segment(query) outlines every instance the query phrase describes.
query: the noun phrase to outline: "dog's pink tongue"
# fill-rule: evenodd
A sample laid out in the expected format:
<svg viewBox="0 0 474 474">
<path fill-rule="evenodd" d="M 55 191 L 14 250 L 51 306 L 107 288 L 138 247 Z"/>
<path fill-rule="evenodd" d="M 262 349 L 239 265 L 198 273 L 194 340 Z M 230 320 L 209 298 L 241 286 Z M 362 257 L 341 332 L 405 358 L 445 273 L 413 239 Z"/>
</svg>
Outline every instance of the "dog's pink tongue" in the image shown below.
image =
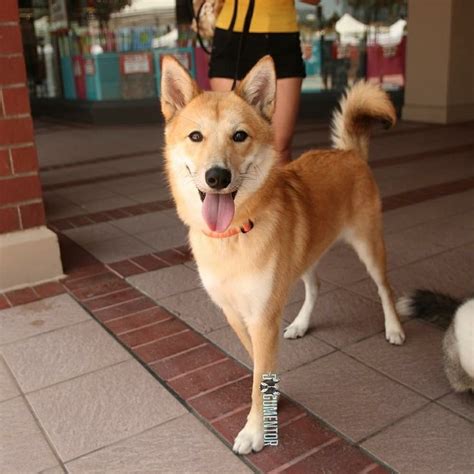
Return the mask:
<svg viewBox="0 0 474 474">
<path fill-rule="evenodd" d="M 215 194 L 207 193 L 203 202 L 202 211 L 203 218 L 211 231 L 223 232 L 228 228 L 233 218 L 235 209 L 233 199 L 231 193 L 225 194 Z"/>
</svg>

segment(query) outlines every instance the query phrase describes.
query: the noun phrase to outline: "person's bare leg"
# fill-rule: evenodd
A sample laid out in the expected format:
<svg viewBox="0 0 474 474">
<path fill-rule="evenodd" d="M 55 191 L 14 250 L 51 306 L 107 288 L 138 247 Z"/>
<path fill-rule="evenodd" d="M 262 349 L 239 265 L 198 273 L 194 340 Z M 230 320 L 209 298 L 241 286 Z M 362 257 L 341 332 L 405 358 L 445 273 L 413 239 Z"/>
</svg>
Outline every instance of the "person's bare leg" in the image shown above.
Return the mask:
<svg viewBox="0 0 474 474">
<path fill-rule="evenodd" d="M 233 82 L 233 80 L 228 78 L 227 78 L 214 77 L 210 79 L 211 90 L 221 92 L 226 92 L 231 91 Z"/>
<path fill-rule="evenodd" d="M 301 92 L 302 78 L 293 77 L 295 78 L 285 78 L 277 80 L 276 102 L 275 111 L 272 121 L 275 135 L 275 149 L 279 154 L 280 160 L 280 164 L 285 164 L 291 161 L 291 147 L 295 125 L 299 109 Z"/>
</svg>

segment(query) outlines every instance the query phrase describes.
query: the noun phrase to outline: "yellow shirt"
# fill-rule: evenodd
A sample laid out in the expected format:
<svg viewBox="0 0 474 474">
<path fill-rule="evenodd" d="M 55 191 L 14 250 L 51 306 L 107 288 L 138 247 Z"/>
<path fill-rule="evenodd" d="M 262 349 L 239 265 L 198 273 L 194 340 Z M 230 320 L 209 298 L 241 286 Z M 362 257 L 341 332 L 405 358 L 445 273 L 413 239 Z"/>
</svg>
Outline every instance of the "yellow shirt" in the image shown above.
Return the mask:
<svg viewBox="0 0 474 474">
<path fill-rule="evenodd" d="M 294 0 L 255 0 L 255 4 L 250 27 L 250 33 L 291 33 L 299 31 L 298 27 Z M 242 32 L 245 18 L 249 4 L 249 0 L 225 0 L 223 7 L 216 22 L 216 27 L 223 29 L 229 29 L 234 9 L 234 2 L 238 1 L 237 14 L 235 25 L 232 31 Z"/>
</svg>

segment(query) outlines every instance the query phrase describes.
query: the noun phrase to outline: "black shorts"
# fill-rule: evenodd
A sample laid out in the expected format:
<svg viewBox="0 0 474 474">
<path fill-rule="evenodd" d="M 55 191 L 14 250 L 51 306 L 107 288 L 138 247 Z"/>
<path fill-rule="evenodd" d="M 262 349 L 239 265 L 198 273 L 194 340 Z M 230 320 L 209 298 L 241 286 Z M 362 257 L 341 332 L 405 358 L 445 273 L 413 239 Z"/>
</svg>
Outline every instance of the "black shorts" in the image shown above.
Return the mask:
<svg viewBox="0 0 474 474">
<path fill-rule="evenodd" d="M 259 59 L 268 54 L 272 57 L 275 63 L 277 78 L 306 77 L 305 68 L 302 56 L 299 33 L 248 33 L 244 36 L 238 69 L 236 72 L 239 47 L 242 33 L 215 28 L 212 51 L 209 67 L 209 77 L 221 77 L 234 79 L 236 75 L 238 80 L 242 79 L 256 63 Z"/>
</svg>

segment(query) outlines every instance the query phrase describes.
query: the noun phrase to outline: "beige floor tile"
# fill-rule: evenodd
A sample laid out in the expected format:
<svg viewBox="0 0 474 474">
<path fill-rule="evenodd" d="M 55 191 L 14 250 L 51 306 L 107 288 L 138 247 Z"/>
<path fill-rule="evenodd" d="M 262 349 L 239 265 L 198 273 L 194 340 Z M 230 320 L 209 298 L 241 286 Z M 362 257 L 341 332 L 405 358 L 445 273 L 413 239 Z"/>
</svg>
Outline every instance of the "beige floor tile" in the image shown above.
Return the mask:
<svg viewBox="0 0 474 474">
<path fill-rule="evenodd" d="M 197 272 L 198 270 L 196 262 L 193 260 L 187 262 L 185 262 L 184 265 L 192 270 Z"/>
<path fill-rule="evenodd" d="M 431 223 L 426 223 L 421 225 L 390 234 L 385 237 L 385 241 L 387 256 L 388 268 L 397 268 L 422 259 L 441 253 L 447 249 L 446 245 L 441 244 L 434 234 L 429 229 Z"/>
<path fill-rule="evenodd" d="M 171 194 L 168 188 L 165 187 L 159 188 L 155 186 L 151 189 L 147 190 L 143 190 L 139 192 L 136 192 L 128 194 L 129 197 L 134 200 L 141 203 L 145 203 L 160 200 L 166 200 L 171 198 Z"/>
<path fill-rule="evenodd" d="M 87 167 L 77 167 L 72 174 L 70 169 L 60 169 L 45 171 L 43 171 L 41 176 L 43 184 L 48 185 L 62 183 L 81 179 L 89 180 L 104 175 L 108 175 L 114 172 L 114 168 L 106 164 L 96 163 L 89 163 Z"/>
<path fill-rule="evenodd" d="M 98 212 L 117 208 L 129 206 L 136 204 L 136 202 L 129 198 L 122 196 L 116 195 L 113 197 L 104 199 L 100 199 L 83 203 L 82 205 L 87 211 L 92 212 Z"/>
<path fill-rule="evenodd" d="M 379 334 L 379 338 L 384 339 L 382 333 L 384 328 L 383 311 L 381 305 L 343 289 L 337 289 L 319 297 L 313 310 L 308 336 L 314 336 L 336 347 L 342 347 L 372 335 Z M 287 306 L 284 315 L 285 322 L 291 323 L 297 315 L 301 307 L 301 302 Z"/>
<path fill-rule="evenodd" d="M 57 465 L 58 461 L 51 450 L 44 436 L 41 432 L 23 398 L 17 396 L 17 398 L 0 403 L 0 472 L 7 474 L 26 473 L 34 473 Z"/>
<path fill-rule="evenodd" d="M 403 346 L 396 346 L 389 344 L 382 338 L 375 336 L 345 348 L 346 352 L 366 364 L 378 370 L 392 378 L 430 398 L 437 398 L 451 391 L 451 389 L 444 373 L 442 358 L 442 345 L 443 331 L 431 325 L 417 321 L 408 321 L 404 326 L 407 339 Z"/>
<path fill-rule="evenodd" d="M 441 398 L 436 402 L 447 408 L 469 419 L 474 423 L 474 394 L 468 392 L 460 393 L 455 393 L 453 392 Z"/>
<path fill-rule="evenodd" d="M 220 328 L 226 326 L 227 322 L 224 314 L 212 301 L 204 289 L 196 289 L 165 298 L 160 300 L 160 304 L 182 319 L 199 332 L 205 334 Z"/>
<path fill-rule="evenodd" d="M 188 242 L 188 232 L 183 223 L 175 226 L 143 233 L 136 234 L 136 237 L 148 245 L 152 247 L 157 251 L 165 250 L 170 248 L 177 247 L 184 245 Z"/>
<path fill-rule="evenodd" d="M 185 413 L 185 409 L 150 375 L 136 361 L 132 360 L 37 391 L 27 396 L 39 420 L 64 461 L 72 459 L 143 431 Z"/>
<path fill-rule="evenodd" d="M 451 156 L 448 161 L 445 156 L 436 157 L 429 160 L 416 160 L 412 162 L 374 169 L 374 173 L 376 180 L 379 185 L 382 196 L 387 196 L 427 186 L 431 186 L 461 179 L 466 178 L 466 170 L 472 169 L 472 151 L 468 151 Z"/>
<path fill-rule="evenodd" d="M 159 152 L 157 150 L 156 155 L 151 155 L 138 157 L 134 157 L 128 160 L 126 159 L 119 161 L 121 162 L 114 161 L 115 169 L 119 171 L 132 171 L 132 172 L 140 170 L 149 169 L 157 166 L 157 161 L 159 156 Z M 144 176 L 139 176 L 135 178 L 141 178 Z"/>
<path fill-rule="evenodd" d="M 278 361 L 277 369 L 278 373 L 283 373 L 296 368 L 331 352 L 334 349 L 323 342 L 314 338 L 306 337 L 290 340 L 283 338 L 283 331 L 284 327 L 282 327 L 279 338 Z M 233 330 L 230 326 L 226 326 L 207 335 L 211 340 L 229 354 L 250 368 L 252 368 L 252 364 L 250 358 Z"/>
<path fill-rule="evenodd" d="M 288 299 L 287 304 L 298 302 L 303 302 L 305 297 L 305 291 L 303 282 L 300 278 L 295 284 L 291 291 Z M 333 290 L 338 287 L 330 283 L 321 279 L 320 280 L 319 296 Z"/>
<path fill-rule="evenodd" d="M 445 222 L 453 225 L 461 229 L 465 229 L 474 230 L 474 208 L 472 208 L 465 212 L 457 214 L 446 219 Z M 472 197 L 471 203 L 474 203 L 474 191 Z M 474 238 L 472 231 L 469 235 Z"/>
<path fill-rule="evenodd" d="M 104 186 L 109 189 L 127 196 L 136 192 L 158 188 L 157 182 L 162 182 L 162 175 L 159 173 L 150 173 L 137 176 L 134 176 L 117 179 L 104 183 Z M 116 168 L 116 172 L 127 172 L 127 163 L 121 163 L 119 167 Z M 144 167 L 148 169 L 154 166 L 149 165 Z M 154 181 L 152 178 L 154 176 Z"/>
<path fill-rule="evenodd" d="M 20 391 L 9 369 L 5 363 L 2 356 L 0 356 L 0 402 L 13 398 L 19 395 Z"/>
<path fill-rule="evenodd" d="M 450 216 L 465 212 L 473 208 L 474 196 L 474 191 L 472 190 L 466 192 L 447 196 L 404 207 L 383 213 L 385 234 L 399 231 L 426 222 L 443 219 Z"/>
<path fill-rule="evenodd" d="M 81 206 L 84 203 L 92 201 L 96 201 L 100 199 L 110 198 L 116 196 L 116 194 L 102 186 L 98 183 L 93 183 L 95 184 L 84 185 L 58 189 L 56 192 L 59 195 L 71 200 Z"/>
<path fill-rule="evenodd" d="M 375 158 L 382 157 L 386 158 L 403 155 L 409 153 L 426 152 L 426 151 L 442 149 L 448 147 L 472 143 L 472 126 L 471 129 L 454 129 L 450 128 L 440 129 L 438 128 L 431 131 L 425 130 L 421 133 L 403 136 L 398 136 L 394 134 L 390 137 L 390 130 L 384 139 L 376 140 L 371 140 L 370 147 L 370 156 Z M 429 167 L 430 160 L 423 160 L 429 162 L 425 166 Z M 451 161 L 443 157 L 448 164 Z"/>
<path fill-rule="evenodd" d="M 288 298 L 287 303 L 288 304 L 299 302 L 303 303 L 305 296 L 305 291 L 303 282 L 301 279 L 296 282 L 291 290 Z"/>
<path fill-rule="evenodd" d="M 438 243 L 448 248 L 453 248 L 474 242 L 474 211 L 473 210 L 450 217 L 439 222 L 432 222 L 426 225 L 426 231 L 431 234 Z"/>
<path fill-rule="evenodd" d="M 157 150 L 157 161 L 160 162 L 160 154 L 159 150 L 162 145 L 162 134 L 155 123 L 151 126 L 142 125 L 129 127 L 99 126 L 83 128 L 68 127 L 51 135 L 50 133 L 37 135 L 37 143 L 41 165 L 52 164 L 74 163 L 95 158 L 132 153 L 137 156 L 142 151 Z M 125 160 L 132 160 L 128 156 Z"/>
<path fill-rule="evenodd" d="M 227 353 L 251 369 L 253 365 L 249 356 L 235 333 L 229 325 L 207 334 L 207 337 Z"/>
<path fill-rule="evenodd" d="M 86 226 L 64 231 L 65 234 L 80 245 L 91 243 L 99 241 L 99 242 L 116 238 L 122 237 L 126 234 L 109 223 L 101 223 L 97 224 Z"/>
<path fill-rule="evenodd" d="M 437 246 L 440 251 L 458 247 L 468 244 L 474 241 L 474 224 L 472 224 L 474 217 L 473 212 L 463 212 L 463 213 L 440 220 L 430 221 L 395 234 L 390 234 L 388 237 L 389 241 L 395 239 L 397 235 L 400 242 L 406 246 L 413 246 L 413 248 L 418 249 L 422 258 L 423 253 L 429 255 L 429 251 L 434 254 Z M 422 246 L 425 246 L 424 253 Z"/>
<path fill-rule="evenodd" d="M 51 221 L 68 217 L 79 215 L 84 213 L 84 208 L 78 205 L 67 199 L 60 197 L 55 197 L 45 201 L 45 212 L 49 222 Z"/>
<path fill-rule="evenodd" d="M 281 385 L 283 391 L 350 438 L 356 441 L 364 438 L 412 412 L 426 403 L 427 400 L 408 389 L 341 353 L 337 352 L 321 359 L 289 372 L 282 378 Z"/>
<path fill-rule="evenodd" d="M 4 310 L 0 314 L 0 344 L 5 344 L 19 340 L 55 329 L 73 324 L 82 321 L 87 320 L 91 317 L 68 295 L 57 296 Z"/>
<path fill-rule="evenodd" d="M 186 291 L 202 287 L 197 273 L 183 265 L 174 266 L 135 276 L 130 277 L 126 280 L 134 286 L 155 299 L 160 299 Z"/>
<path fill-rule="evenodd" d="M 400 296 L 418 288 L 428 288 L 449 293 L 456 297 L 464 297 L 472 293 L 472 282 L 474 278 L 474 244 L 470 244 L 426 259 L 388 272 L 388 276 L 396 295 Z M 375 286 L 371 281 L 366 280 L 347 287 L 351 290 L 375 300 L 379 300 Z"/>
<path fill-rule="evenodd" d="M 472 424 L 443 408 L 432 404 L 417 413 L 388 428 L 379 434 L 363 443 L 363 446 L 376 456 L 382 459 L 398 472 L 414 474 L 437 474 L 456 473 L 463 474 L 472 473 L 474 469 L 473 444 L 474 429 Z"/>
<path fill-rule="evenodd" d="M 3 354 L 24 393 L 28 392 L 84 374 L 129 359 L 130 355 L 94 321 L 88 321 L 76 325 L 60 329 L 2 347 Z"/>
<path fill-rule="evenodd" d="M 343 244 L 338 244 L 323 256 L 318 266 L 318 275 L 324 280 L 339 286 L 348 284 L 362 280 L 368 277 L 365 267 L 353 249 L 347 245 Z"/>
<path fill-rule="evenodd" d="M 108 240 L 85 243 L 82 246 L 97 258 L 103 262 L 108 263 L 144 254 L 148 254 L 154 252 L 153 248 L 132 236 L 127 235 L 125 236 Z"/>
<path fill-rule="evenodd" d="M 67 464 L 68 471 L 72 473 L 97 472 L 108 472 L 123 473 L 128 472 L 185 473 L 189 472 L 202 473 L 246 473 L 251 471 L 237 456 L 195 418 L 190 413 L 141 434 L 78 459 Z"/>
<path fill-rule="evenodd" d="M 176 226 L 179 222 L 166 211 L 160 211 L 137 216 L 130 217 L 116 220 L 112 222 L 112 225 L 132 235 L 174 226 Z"/>
<path fill-rule="evenodd" d="M 66 472 L 60 465 L 57 465 L 57 466 L 50 468 L 47 469 L 43 471 L 41 471 L 41 474 L 62 474 Z"/>
</svg>

